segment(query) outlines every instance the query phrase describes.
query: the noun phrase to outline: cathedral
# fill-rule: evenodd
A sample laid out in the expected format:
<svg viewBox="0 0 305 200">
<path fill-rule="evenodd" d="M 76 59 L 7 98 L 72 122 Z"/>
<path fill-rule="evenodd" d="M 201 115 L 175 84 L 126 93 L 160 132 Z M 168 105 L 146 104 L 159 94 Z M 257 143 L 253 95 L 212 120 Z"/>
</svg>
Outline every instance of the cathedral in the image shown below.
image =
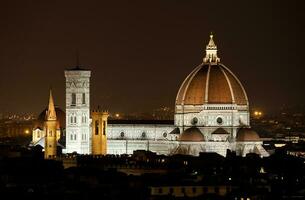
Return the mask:
<svg viewBox="0 0 305 200">
<path fill-rule="evenodd" d="M 56 119 L 56 112 L 63 113 L 60 109 L 50 106 L 41 115 L 43 123 L 33 129 L 33 136 L 32 145 L 41 145 L 45 148 L 45 152 L 49 152 L 48 141 L 52 140 L 52 145 L 61 145 L 64 153 L 71 153 L 100 155 L 109 154 L 131 154 L 136 150 L 147 150 L 166 155 L 181 154 L 198 156 L 200 152 L 215 152 L 226 157 L 227 150 L 235 151 L 237 155 L 244 156 L 248 153 L 256 153 L 264 157 L 269 155 L 262 145 L 263 143 L 259 136 L 250 126 L 249 102 L 246 91 L 239 80 L 228 67 L 221 63 L 217 53 L 217 47 L 211 34 L 210 39 L 206 47 L 206 53 L 202 61 L 183 81 L 178 91 L 175 102 L 175 114 L 173 123 L 166 121 L 120 120 L 108 121 L 108 113 L 98 110 L 90 111 L 90 81 L 91 71 L 77 67 L 65 70 L 66 86 L 66 112 Z M 51 127 L 56 132 L 55 139 L 49 139 L 48 131 Z M 57 156 L 53 149 L 48 157 Z M 50 116 L 51 109 L 55 116 Z M 50 103 L 53 98 L 50 92 Z"/>
</svg>

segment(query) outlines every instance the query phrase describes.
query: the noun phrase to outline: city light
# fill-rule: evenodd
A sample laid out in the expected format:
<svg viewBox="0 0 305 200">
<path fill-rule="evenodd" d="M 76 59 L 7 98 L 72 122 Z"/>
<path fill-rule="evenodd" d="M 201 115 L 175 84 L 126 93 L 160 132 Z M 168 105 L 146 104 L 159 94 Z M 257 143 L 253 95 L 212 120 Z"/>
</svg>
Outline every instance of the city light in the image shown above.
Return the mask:
<svg viewBox="0 0 305 200">
<path fill-rule="evenodd" d="M 262 115 L 262 112 L 260 111 L 255 111 L 254 114 L 254 116 L 259 117 L 263 116 Z"/>
<path fill-rule="evenodd" d="M 115 117 L 119 118 L 121 116 L 119 115 L 121 114 L 117 113 L 116 112 Z"/>
</svg>

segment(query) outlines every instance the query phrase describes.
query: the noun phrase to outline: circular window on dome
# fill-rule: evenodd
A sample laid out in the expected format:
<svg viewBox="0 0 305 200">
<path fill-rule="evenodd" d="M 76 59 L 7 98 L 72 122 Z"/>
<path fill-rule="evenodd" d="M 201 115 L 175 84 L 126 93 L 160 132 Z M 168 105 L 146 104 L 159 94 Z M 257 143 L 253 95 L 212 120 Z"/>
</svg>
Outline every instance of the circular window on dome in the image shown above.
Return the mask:
<svg viewBox="0 0 305 200">
<path fill-rule="evenodd" d="M 125 135 L 124 132 L 121 132 L 120 135 L 122 137 L 126 136 Z"/>
<path fill-rule="evenodd" d="M 164 139 L 165 138 L 167 137 L 167 133 L 165 131 L 163 134 Z"/>
<path fill-rule="evenodd" d="M 192 125 L 196 125 L 198 122 L 198 118 L 196 117 L 194 117 L 191 122 Z"/>
<path fill-rule="evenodd" d="M 220 117 L 219 116 L 216 120 L 218 124 L 222 124 L 223 123 L 223 119 Z"/>
<path fill-rule="evenodd" d="M 142 136 L 141 134 L 142 138 L 144 138 L 146 137 L 146 132 L 142 132 Z"/>
</svg>

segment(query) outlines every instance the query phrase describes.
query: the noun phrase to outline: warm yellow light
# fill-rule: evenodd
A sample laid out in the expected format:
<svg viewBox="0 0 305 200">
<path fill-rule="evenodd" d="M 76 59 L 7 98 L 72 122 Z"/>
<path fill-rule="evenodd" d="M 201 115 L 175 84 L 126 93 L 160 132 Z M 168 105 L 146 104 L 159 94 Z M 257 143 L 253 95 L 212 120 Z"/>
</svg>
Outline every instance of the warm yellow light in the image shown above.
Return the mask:
<svg viewBox="0 0 305 200">
<path fill-rule="evenodd" d="M 25 132 L 25 134 L 29 134 L 31 132 L 27 129 L 23 132 Z"/>
<path fill-rule="evenodd" d="M 255 111 L 254 114 L 256 116 L 261 116 L 262 114 L 262 112 L 260 111 Z"/>
<path fill-rule="evenodd" d="M 115 115 L 117 118 L 120 117 L 120 116 L 117 112 Z"/>
</svg>

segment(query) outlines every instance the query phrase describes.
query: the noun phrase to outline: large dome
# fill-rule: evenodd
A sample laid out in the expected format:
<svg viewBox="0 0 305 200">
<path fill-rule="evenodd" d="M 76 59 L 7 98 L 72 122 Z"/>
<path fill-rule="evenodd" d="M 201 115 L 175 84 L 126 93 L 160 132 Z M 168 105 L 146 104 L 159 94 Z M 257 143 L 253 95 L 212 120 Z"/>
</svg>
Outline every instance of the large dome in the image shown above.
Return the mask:
<svg viewBox="0 0 305 200">
<path fill-rule="evenodd" d="M 176 104 L 192 105 L 213 104 L 227 104 L 248 105 L 248 101 L 246 93 L 242 85 L 235 75 L 226 67 L 222 63 L 213 64 L 207 63 L 203 63 L 190 73 L 184 81 L 181 86 L 177 95 Z"/>
<path fill-rule="evenodd" d="M 227 104 L 248 105 L 248 99 L 245 91 L 242 85 L 238 79 L 227 67 L 220 63 L 220 60 L 217 56 L 217 48 L 213 40 L 213 35 L 211 35 L 210 41 L 206 49 L 206 56 L 203 60 L 203 63 L 194 69 L 186 78 L 183 82 L 178 92 L 176 99 L 176 105 L 192 105 L 215 104 Z"/>
</svg>

